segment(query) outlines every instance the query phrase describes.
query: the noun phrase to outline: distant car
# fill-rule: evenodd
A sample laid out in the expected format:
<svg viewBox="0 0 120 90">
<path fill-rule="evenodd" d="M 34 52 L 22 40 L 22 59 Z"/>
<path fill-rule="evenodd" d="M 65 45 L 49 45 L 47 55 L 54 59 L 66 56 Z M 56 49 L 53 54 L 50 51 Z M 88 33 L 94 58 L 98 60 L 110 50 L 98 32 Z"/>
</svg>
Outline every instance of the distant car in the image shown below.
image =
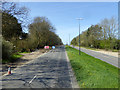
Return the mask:
<svg viewBox="0 0 120 90">
<path fill-rule="evenodd" d="M 55 46 L 52 46 L 52 49 L 55 49 Z"/>
<path fill-rule="evenodd" d="M 44 46 L 44 49 L 49 49 L 49 46 Z"/>
</svg>

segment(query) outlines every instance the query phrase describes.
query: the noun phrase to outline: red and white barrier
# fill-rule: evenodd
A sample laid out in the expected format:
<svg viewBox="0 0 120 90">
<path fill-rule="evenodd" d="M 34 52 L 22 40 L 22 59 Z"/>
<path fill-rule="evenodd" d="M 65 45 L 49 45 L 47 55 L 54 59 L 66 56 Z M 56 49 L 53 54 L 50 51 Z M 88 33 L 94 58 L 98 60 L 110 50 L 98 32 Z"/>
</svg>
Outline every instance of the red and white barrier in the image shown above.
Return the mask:
<svg viewBox="0 0 120 90">
<path fill-rule="evenodd" d="M 49 46 L 44 46 L 44 49 L 49 49 Z"/>
</svg>

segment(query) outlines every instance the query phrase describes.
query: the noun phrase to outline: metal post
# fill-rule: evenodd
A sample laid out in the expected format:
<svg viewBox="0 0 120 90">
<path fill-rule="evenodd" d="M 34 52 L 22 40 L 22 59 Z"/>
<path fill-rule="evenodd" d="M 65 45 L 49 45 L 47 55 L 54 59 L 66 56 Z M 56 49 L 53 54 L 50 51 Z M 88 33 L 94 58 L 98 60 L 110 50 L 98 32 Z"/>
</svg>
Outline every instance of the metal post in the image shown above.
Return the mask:
<svg viewBox="0 0 120 90">
<path fill-rule="evenodd" d="M 70 33 L 69 35 L 69 46 L 70 44 Z"/>
<path fill-rule="evenodd" d="M 79 21 L 79 56 L 80 54 L 80 19 Z"/>
<path fill-rule="evenodd" d="M 83 20 L 83 18 L 77 18 L 78 21 L 79 19 L 79 56 L 81 54 L 80 51 L 81 51 L 80 48 L 80 20 Z"/>
</svg>

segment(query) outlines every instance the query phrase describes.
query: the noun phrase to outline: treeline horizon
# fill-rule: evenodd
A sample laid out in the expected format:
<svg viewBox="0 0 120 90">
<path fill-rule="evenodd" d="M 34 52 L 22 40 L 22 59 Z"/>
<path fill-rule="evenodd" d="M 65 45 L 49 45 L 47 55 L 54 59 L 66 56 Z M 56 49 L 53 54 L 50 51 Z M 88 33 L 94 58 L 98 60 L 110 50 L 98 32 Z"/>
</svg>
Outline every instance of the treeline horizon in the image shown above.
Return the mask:
<svg viewBox="0 0 120 90">
<path fill-rule="evenodd" d="M 55 28 L 51 23 L 47 17 L 39 17 L 39 16 L 34 18 L 31 23 L 28 22 L 30 22 L 28 18 L 29 9 L 25 7 L 18 7 L 18 5 L 14 2 L 3 2 L 2 5 L 2 14 L 1 12 L 2 18 L 2 37 L 1 35 L 2 41 L 2 59 L 4 59 L 5 60 L 10 58 L 12 54 L 16 53 L 17 52 L 31 52 L 36 50 L 37 49 L 43 48 L 45 46 L 61 45 L 63 44 L 59 36 L 55 33 L 56 29 Z M 25 33 L 23 27 L 28 27 L 28 33 Z"/>
<path fill-rule="evenodd" d="M 87 30 L 83 31 L 80 35 L 80 45 L 84 47 L 96 48 L 99 49 L 112 50 L 114 49 L 119 50 L 120 46 L 120 42 L 119 44 L 120 40 L 118 38 L 118 23 L 116 18 L 114 17 L 109 18 L 111 19 L 106 18 L 104 19 L 99 23 L 95 25 L 91 25 Z M 79 45 L 79 34 L 78 36 L 72 39 L 71 44 L 74 45 Z"/>
</svg>

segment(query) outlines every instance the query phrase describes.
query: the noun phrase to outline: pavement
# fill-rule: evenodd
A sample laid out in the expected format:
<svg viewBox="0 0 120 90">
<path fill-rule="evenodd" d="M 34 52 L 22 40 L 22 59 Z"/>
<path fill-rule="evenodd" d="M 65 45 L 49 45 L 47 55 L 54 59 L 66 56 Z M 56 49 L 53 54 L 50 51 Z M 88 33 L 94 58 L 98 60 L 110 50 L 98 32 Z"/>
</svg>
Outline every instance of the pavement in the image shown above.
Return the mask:
<svg viewBox="0 0 120 90">
<path fill-rule="evenodd" d="M 82 48 L 80 48 L 81 51 L 87 54 L 99 59 L 112 65 L 116 67 L 120 68 L 120 64 L 119 66 L 120 61 L 120 57 L 119 56 L 117 57 L 110 55 L 98 52 L 93 50 Z M 72 46 L 70 47 L 73 47 L 79 50 L 79 47 L 75 46 L 70 45 Z"/>
<path fill-rule="evenodd" d="M 1 78 L 2 84 L 2 88 L 79 88 L 78 84 L 77 83 L 76 79 L 70 65 L 70 63 L 68 59 L 67 55 L 65 51 L 65 47 L 64 46 L 60 46 L 53 50 L 51 50 L 47 53 L 41 56 L 36 59 L 35 59 L 24 65 L 13 70 L 11 75 L 6 75 L 2 76 L 2 80 Z"/>
</svg>

